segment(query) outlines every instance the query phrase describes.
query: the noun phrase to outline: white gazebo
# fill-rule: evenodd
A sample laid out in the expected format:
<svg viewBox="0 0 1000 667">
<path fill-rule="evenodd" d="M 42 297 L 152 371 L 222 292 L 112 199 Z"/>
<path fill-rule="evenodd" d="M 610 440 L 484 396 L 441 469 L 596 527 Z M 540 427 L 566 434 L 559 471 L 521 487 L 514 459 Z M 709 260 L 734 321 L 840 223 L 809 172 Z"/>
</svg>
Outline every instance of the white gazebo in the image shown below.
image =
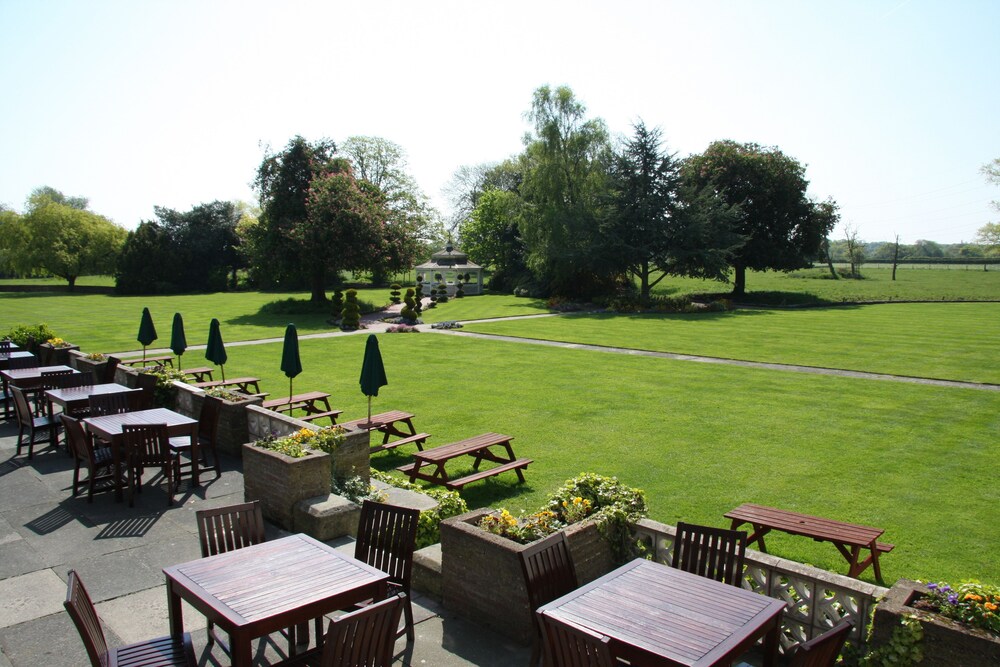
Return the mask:
<svg viewBox="0 0 1000 667">
<path fill-rule="evenodd" d="M 453 247 L 449 242 L 445 249 L 433 254 L 431 260 L 414 268 L 417 282 L 422 285 L 423 294 L 429 294 L 430 289 L 442 283 L 446 284 L 449 297 L 454 296 L 456 288 L 456 278 L 460 275 L 469 277 L 462 281 L 462 288 L 465 295 L 477 295 L 482 293 L 482 267 L 469 261 L 467 254 Z"/>
</svg>

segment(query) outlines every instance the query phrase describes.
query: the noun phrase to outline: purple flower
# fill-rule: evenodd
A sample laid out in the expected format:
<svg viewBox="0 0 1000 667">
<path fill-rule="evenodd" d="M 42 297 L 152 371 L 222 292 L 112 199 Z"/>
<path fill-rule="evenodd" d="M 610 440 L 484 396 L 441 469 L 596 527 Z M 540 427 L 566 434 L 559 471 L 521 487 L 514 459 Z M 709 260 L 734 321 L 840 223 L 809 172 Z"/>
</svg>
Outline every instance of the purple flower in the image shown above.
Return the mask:
<svg viewBox="0 0 1000 667">
<path fill-rule="evenodd" d="M 933 591 L 937 589 L 938 588 L 937 584 L 932 582 L 927 584 L 927 588 Z"/>
<path fill-rule="evenodd" d="M 946 584 L 942 586 L 940 590 L 944 593 L 946 593 L 952 590 L 950 586 Z"/>
<path fill-rule="evenodd" d="M 953 594 L 949 595 L 947 599 L 950 604 L 955 605 L 958 603 L 958 597 L 957 595 L 953 593 Z"/>
</svg>

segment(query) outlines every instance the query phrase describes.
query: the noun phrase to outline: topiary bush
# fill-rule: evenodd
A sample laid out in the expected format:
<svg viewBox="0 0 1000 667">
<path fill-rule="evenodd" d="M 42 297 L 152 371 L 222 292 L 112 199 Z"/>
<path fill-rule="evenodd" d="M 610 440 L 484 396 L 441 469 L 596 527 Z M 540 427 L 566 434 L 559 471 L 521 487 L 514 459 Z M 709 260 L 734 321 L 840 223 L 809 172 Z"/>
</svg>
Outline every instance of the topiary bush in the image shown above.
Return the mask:
<svg viewBox="0 0 1000 667">
<path fill-rule="evenodd" d="M 335 290 L 331 302 L 331 313 L 334 321 L 340 320 L 342 317 L 344 305 L 344 296 L 341 290 Z"/>
<path fill-rule="evenodd" d="M 423 308 L 422 300 L 423 298 L 422 283 L 418 280 L 415 288 L 414 299 L 414 309 L 418 318 Z"/>
<path fill-rule="evenodd" d="M 416 322 L 417 314 L 415 307 L 414 290 L 411 288 L 407 288 L 403 301 L 404 305 L 400 313 L 401 317 L 411 323 Z"/>
<path fill-rule="evenodd" d="M 447 288 L 446 284 L 442 282 L 438 286 L 438 297 L 437 301 L 439 304 L 446 303 L 449 299 Z"/>
<path fill-rule="evenodd" d="M 346 298 L 342 315 L 341 329 L 347 331 L 357 330 L 360 326 L 360 310 L 357 299 L 357 292 L 354 288 L 346 291 Z"/>
<path fill-rule="evenodd" d="M 390 287 L 390 302 L 394 305 L 398 305 L 401 301 L 400 294 L 401 286 L 397 283 L 393 283 Z"/>
</svg>

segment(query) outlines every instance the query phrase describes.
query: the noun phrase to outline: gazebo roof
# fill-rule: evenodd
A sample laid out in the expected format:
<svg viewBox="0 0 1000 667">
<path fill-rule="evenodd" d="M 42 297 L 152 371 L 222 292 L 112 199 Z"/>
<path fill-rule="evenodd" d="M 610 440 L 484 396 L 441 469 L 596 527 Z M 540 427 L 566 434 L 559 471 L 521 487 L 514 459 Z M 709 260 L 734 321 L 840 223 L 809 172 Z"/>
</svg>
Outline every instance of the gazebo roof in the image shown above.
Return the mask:
<svg viewBox="0 0 1000 667">
<path fill-rule="evenodd" d="M 433 254 L 430 262 L 419 265 L 414 268 L 417 270 L 436 270 L 441 268 L 458 270 L 473 269 L 478 270 L 482 268 L 480 265 L 470 262 L 466 253 L 454 247 L 449 243 L 444 249 Z"/>
</svg>

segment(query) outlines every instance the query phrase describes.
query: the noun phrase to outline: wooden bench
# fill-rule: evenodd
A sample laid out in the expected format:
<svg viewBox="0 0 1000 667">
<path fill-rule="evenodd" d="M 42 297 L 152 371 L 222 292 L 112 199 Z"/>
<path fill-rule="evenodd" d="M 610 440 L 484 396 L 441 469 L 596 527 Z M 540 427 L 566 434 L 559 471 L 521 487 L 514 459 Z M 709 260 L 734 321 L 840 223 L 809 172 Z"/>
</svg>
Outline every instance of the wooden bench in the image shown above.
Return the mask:
<svg viewBox="0 0 1000 667">
<path fill-rule="evenodd" d="M 161 355 L 157 356 L 146 356 L 145 359 L 141 358 L 136 358 L 120 359 L 120 363 L 126 365 L 134 367 L 137 366 L 147 366 L 168 365 L 172 367 L 172 363 L 173 357 L 169 355 Z"/>
<path fill-rule="evenodd" d="M 892 551 L 895 545 L 877 541 L 885 529 L 848 523 L 776 508 L 753 504 L 744 504 L 723 515 L 732 521 L 731 527 L 735 529 L 746 522 L 754 528 L 748 539 L 748 544 L 756 543 L 761 551 L 767 553 L 763 537 L 772 530 L 778 530 L 789 534 L 809 537 L 816 541 L 831 542 L 849 563 L 849 576 L 857 578 L 868 566 L 872 566 L 877 582 L 882 583 L 879 559 L 879 554 Z M 862 549 L 870 553 L 865 559 L 861 558 Z"/>
<path fill-rule="evenodd" d="M 523 470 L 534 461 L 530 459 L 517 459 L 511 445 L 512 436 L 495 433 L 487 433 L 453 443 L 413 453 L 414 462 L 397 468 L 408 475 L 411 482 L 419 479 L 444 486 L 452 490 L 459 489 L 467 484 L 509 471 L 516 472 L 520 481 L 524 482 Z M 474 458 L 473 473 L 456 479 L 450 479 L 445 466 L 446 462 L 469 455 Z M 485 460 L 500 464 L 494 467 L 480 471 L 480 463 Z M 497 454 L 490 450 L 495 447 L 501 447 L 504 453 Z M 422 471 L 426 466 L 432 469 L 430 473 Z"/>
<path fill-rule="evenodd" d="M 196 368 L 182 369 L 182 371 L 186 376 L 190 376 L 195 382 L 207 382 L 213 380 L 213 373 L 214 369 L 209 367 L 194 367 Z"/>
<path fill-rule="evenodd" d="M 259 386 L 259 378 L 253 377 L 240 377 L 226 380 L 195 382 L 193 386 L 204 389 L 211 388 L 224 388 L 235 387 L 241 392 L 246 394 L 255 395 L 260 393 Z"/>
<path fill-rule="evenodd" d="M 336 424 L 336 417 L 340 415 L 343 411 L 330 409 L 329 400 L 330 393 L 315 391 L 263 401 L 262 407 L 291 415 L 296 410 L 303 410 L 306 414 L 296 418 L 311 422 L 325 417 L 330 419 L 332 425 Z"/>
<path fill-rule="evenodd" d="M 342 426 L 371 431 L 380 431 L 383 435 L 382 443 L 374 445 L 370 448 L 370 453 L 391 449 L 407 444 L 416 443 L 418 450 L 423 450 L 423 446 L 430 435 L 426 433 L 417 434 L 412 422 L 413 414 L 397 410 L 372 415 L 371 420 L 364 418 L 343 422 Z M 392 435 L 401 439 L 390 442 Z"/>
</svg>

